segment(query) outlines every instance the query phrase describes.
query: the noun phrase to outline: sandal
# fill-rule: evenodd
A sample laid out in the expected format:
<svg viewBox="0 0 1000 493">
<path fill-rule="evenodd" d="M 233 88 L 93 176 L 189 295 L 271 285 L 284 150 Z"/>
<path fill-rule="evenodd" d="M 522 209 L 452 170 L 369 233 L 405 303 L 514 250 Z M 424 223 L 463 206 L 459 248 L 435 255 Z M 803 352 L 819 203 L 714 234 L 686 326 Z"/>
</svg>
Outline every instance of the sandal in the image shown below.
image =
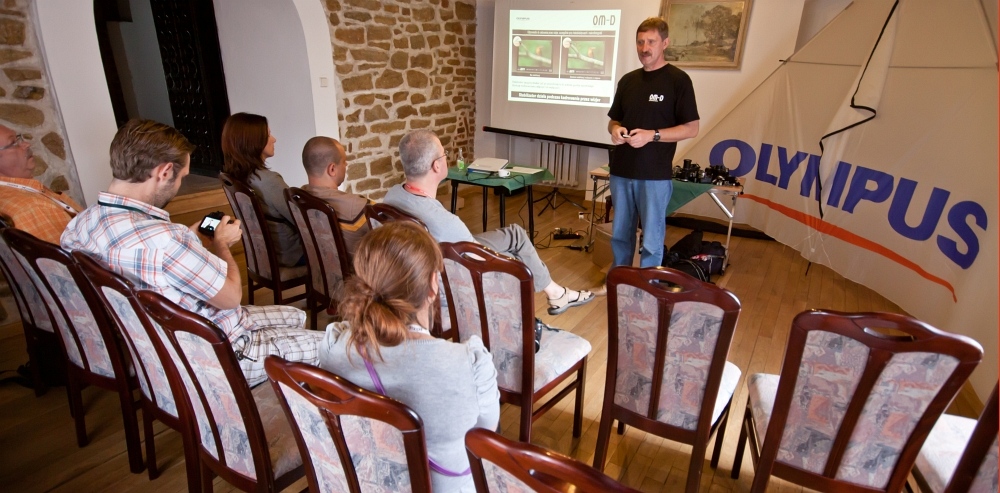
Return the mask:
<svg viewBox="0 0 1000 493">
<path fill-rule="evenodd" d="M 549 305 L 548 312 L 551 315 L 558 315 L 564 312 L 569 308 L 583 305 L 593 300 L 595 295 L 592 292 L 584 290 L 578 291 L 573 291 L 564 287 L 564 294 L 558 298 L 553 299 L 549 297 L 548 301 Z M 572 299 L 570 298 L 575 293 L 575 297 Z"/>
</svg>

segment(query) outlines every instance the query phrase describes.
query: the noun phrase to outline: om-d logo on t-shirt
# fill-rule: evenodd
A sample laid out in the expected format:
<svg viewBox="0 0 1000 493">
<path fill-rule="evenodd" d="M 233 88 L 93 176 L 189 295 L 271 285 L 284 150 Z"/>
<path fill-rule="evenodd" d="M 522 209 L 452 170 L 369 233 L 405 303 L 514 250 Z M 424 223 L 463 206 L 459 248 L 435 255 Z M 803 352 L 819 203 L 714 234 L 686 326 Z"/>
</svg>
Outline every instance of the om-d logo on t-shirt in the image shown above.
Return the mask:
<svg viewBox="0 0 1000 493">
<path fill-rule="evenodd" d="M 664 95 L 650 94 L 648 102 L 662 102 L 664 99 Z"/>
</svg>

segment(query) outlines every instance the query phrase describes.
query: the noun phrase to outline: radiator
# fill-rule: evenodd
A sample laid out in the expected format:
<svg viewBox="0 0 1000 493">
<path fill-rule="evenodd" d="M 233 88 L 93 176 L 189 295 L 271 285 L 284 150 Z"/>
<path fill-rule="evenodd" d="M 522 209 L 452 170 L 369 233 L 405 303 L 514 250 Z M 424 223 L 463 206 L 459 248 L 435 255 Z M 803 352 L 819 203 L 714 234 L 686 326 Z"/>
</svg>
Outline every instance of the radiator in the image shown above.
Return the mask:
<svg viewBox="0 0 1000 493">
<path fill-rule="evenodd" d="M 548 169 L 556 180 L 547 180 L 542 183 L 559 187 L 575 188 L 578 184 L 580 151 L 578 146 L 548 141 L 539 141 L 539 152 L 537 161 L 540 167 Z"/>
</svg>

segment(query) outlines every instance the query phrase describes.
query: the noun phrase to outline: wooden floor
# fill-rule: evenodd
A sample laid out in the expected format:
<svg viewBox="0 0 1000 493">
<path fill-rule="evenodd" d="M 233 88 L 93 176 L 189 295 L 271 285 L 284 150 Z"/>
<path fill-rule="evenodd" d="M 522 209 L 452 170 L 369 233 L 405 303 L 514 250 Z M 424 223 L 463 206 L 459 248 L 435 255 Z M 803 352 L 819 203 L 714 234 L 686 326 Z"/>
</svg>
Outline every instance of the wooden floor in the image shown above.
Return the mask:
<svg viewBox="0 0 1000 493">
<path fill-rule="evenodd" d="M 62 491 L 181 492 L 185 487 L 180 435 L 156 423 L 156 443 L 161 477 L 150 482 L 146 474 L 130 474 L 128 469 L 121 418 L 116 396 L 108 391 L 89 389 L 83 393 L 90 445 L 77 448 L 64 388 L 54 388 L 39 399 L 29 390 L 8 382 L 0 384 L 0 486 L 4 492 Z M 743 306 L 729 358 L 742 369 L 744 377 L 736 391 L 718 470 L 710 469 L 706 460 L 701 491 L 749 491 L 753 470 L 748 453 L 744 459 L 742 479 L 729 479 L 743 410 L 746 404 L 745 376 L 757 372 L 778 373 L 791 319 L 806 308 L 824 308 L 848 311 L 880 311 L 901 312 L 899 308 L 869 289 L 849 281 L 824 266 L 808 264 L 796 251 L 777 242 L 732 238 L 730 268 L 716 283 L 736 293 Z M 571 433 L 573 398 L 567 399 L 536 422 L 532 442 L 588 463 L 592 461 L 603 394 L 607 355 L 607 305 L 605 297 L 556 317 L 548 316 L 542 293 L 536 296 L 536 312 L 545 322 L 587 338 L 593 347 L 588 361 L 583 436 L 575 440 Z M 623 437 L 612 433 L 607 474 L 647 493 L 682 489 L 687 472 L 690 448 L 629 428 Z M 552 248 L 539 250 L 556 281 L 574 288 L 589 288 L 602 284 L 604 275 L 591 261 L 591 253 L 561 248 L 572 240 L 552 241 Z M 0 327 L 0 370 L 11 370 L 26 360 L 23 335 L 18 324 Z M 540 238 L 557 226 L 585 230 L 588 222 L 578 219 L 578 209 L 567 203 L 535 219 Z M 481 194 L 468 193 L 465 207 L 459 213 L 474 233 L 481 229 Z M 981 405 L 966 388 L 950 412 L 975 416 Z M 517 438 L 517 409 L 506 405 L 502 410 L 501 424 L 505 437 Z M 507 219 L 527 224 L 523 195 L 507 199 Z M 802 491 L 799 487 L 774 479 L 770 491 Z M 668 246 L 689 231 L 672 227 L 668 229 Z M 215 491 L 233 491 L 232 487 L 218 479 Z M 490 229 L 498 226 L 495 213 L 491 216 Z M 306 486 L 304 480 L 297 483 L 294 492 Z M 491 210 L 495 211 L 496 199 L 491 195 Z"/>
</svg>

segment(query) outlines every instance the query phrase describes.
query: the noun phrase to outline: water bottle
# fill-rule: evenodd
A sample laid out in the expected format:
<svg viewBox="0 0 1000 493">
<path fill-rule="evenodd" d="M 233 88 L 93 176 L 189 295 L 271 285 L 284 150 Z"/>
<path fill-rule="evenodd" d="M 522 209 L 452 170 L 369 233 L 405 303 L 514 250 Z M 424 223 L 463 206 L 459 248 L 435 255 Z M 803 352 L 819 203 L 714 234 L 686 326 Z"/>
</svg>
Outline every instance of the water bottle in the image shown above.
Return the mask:
<svg viewBox="0 0 1000 493">
<path fill-rule="evenodd" d="M 466 165 L 464 157 L 462 148 L 459 148 L 458 152 L 457 161 L 457 166 L 459 170 L 463 171 L 466 169 Z"/>
</svg>

